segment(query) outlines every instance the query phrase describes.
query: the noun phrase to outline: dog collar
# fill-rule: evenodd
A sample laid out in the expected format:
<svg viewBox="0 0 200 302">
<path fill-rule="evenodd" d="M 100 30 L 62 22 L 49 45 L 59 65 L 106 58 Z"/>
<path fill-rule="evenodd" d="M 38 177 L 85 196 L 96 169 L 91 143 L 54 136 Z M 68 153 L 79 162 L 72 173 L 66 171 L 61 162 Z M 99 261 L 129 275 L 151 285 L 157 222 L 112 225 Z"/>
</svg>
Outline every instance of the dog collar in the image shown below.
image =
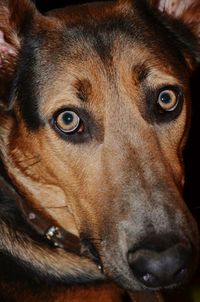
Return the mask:
<svg viewBox="0 0 200 302">
<path fill-rule="evenodd" d="M 32 228 L 34 230 L 44 238 L 44 239 L 55 247 L 64 248 L 66 251 L 74 253 L 81 256 L 81 242 L 79 238 L 55 223 L 51 217 L 44 213 L 36 209 L 31 208 L 28 204 L 23 198 L 15 189 L 9 181 L 0 175 L 0 186 L 1 192 L 11 200 L 16 203 L 16 204 L 21 211 L 25 220 Z"/>
<path fill-rule="evenodd" d="M 22 215 L 24 220 L 38 236 L 39 234 L 44 243 L 46 240 L 46 242 L 57 248 L 61 248 L 71 253 L 89 258 L 95 262 L 99 270 L 103 272 L 103 268 L 100 260 L 98 257 L 94 257 L 81 241 L 80 238 L 71 233 L 67 231 L 56 223 L 52 218 L 45 213 L 37 209 L 30 207 L 28 203 L 17 191 L 14 187 L 5 173 L 4 178 L 0 173 L 0 192 L 10 200 L 14 205 L 14 202 Z M 1 162 L 0 164 L 1 173 L 5 170 L 2 167 Z"/>
<path fill-rule="evenodd" d="M 22 211 L 23 215 L 26 220 L 32 227 L 33 228 L 49 242 L 55 247 L 63 248 L 64 249 L 69 252 L 72 252 L 78 255 L 81 255 L 81 243 L 79 238 L 71 233 L 67 231 L 56 223 L 55 222 L 51 217 L 37 209 L 30 207 L 28 203 L 21 198 L 19 198 L 18 203 Z"/>
</svg>

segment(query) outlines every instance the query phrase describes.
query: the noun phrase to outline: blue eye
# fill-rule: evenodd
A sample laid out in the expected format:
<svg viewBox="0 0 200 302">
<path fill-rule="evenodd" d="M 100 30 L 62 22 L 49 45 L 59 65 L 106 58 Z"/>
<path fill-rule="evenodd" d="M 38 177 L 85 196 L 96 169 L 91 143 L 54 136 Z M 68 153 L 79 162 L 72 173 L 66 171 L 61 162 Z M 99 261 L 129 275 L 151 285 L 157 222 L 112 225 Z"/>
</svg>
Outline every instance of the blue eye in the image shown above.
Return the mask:
<svg viewBox="0 0 200 302">
<path fill-rule="evenodd" d="M 79 129 L 81 124 L 81 120 L 79 116 L 75 112 L 71 111 L 68 111 L 66 110 L 61 112 L 56 116 L 55 121 L 56 125 L 62 132 L 70 134 L 71 133 L 77 132 Z"/>
<path fill-rule="evenodd" d="M 175 110 L 179 102 L 179 100 L 176 93 L 172 90 L 164 90 L 159 94 L 158 101 L 158 105 L 165 111 L 170 112 Z"/>
</svg>

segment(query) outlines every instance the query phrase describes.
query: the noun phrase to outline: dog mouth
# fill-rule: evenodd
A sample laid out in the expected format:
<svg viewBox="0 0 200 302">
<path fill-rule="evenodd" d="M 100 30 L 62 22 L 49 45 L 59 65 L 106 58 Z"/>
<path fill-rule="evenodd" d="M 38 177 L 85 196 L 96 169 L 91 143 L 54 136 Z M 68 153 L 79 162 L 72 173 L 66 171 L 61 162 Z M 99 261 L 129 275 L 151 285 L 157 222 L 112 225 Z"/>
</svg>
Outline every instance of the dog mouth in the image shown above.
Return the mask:
<svg viewBox="0 0 200 302">
<path fill-rule="evenodd" d="M 107 248 L 102 248 L 101 252 L 99 246 L 103 247 L 105 242 L 101 239 L 95 239 L 95 243 L 94 243 L 93 239 L 85 237 L 82 233 L 81 240 L 81 255 L 90 259 L 96 264 L 98 268 L 105 276 L 108 280 L 114 282 L 124 289 L 129 290 L 135 289 L 135 285 L 133 282 L 134 277 L 131 271 L 126 262 L 122 260 L 123 256 L 118 253 L 114 252 L 111 260 L 110 258 L 110 250 Z"/>
<path fill-rule="evenodd" d="M 103 273 L 103 264 L 99 254 L 98 250 L 93 242 L 89 239 L 83 236 L 81 236 L 81 255 L 82 255 L 92 260 L 97 266 L 99 270 Z M 99 243 L 101 243 L 101 239 L 98 239 Z"/>
</svg>

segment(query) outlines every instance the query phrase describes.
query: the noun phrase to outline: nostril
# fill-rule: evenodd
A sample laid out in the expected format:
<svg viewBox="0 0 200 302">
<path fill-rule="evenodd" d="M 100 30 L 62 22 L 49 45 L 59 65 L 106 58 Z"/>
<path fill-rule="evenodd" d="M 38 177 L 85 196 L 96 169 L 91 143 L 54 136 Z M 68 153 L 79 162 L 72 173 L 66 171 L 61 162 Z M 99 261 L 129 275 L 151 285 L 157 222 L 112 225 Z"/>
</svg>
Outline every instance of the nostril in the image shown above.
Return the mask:
<svg viewBox="0 0 200 302">
<path fill-rule="evenodd" d="M 156 281 L 156 277 L 151 274 L 147 273 L 146 274 L 142 276 L 142 277 L 145 282 L 149 282 L 152 283 Z"/>
<path fill-rule="evenodd" d="M 176 280 L 178 282 L 179 282 L 187 276 L 188 270 L 187 268 L 182 268 L 180 269 L 175 273 L 173 277 L 175 281 Z"/>
<path fill-rule="evenodd" d="M 146 273 L 142 272 L 141 275 L 139 271 L 138 274 L 138 279 L 144 284 L 148 286 L 149 286 L 153 287 L 158 286 L 159 282 L 158 278 L 152 274 L 148 273 Z"/>
<path fill-rule="evenodd" d="M 155 288 L 166 287 L 183 283 L 188 277 L 192 269 L 193 265 L 192 256 L 192 252 L 191 248 L 186 248 L 186 244 L 177 244 L 163 251 L 158 251 L 147 249 L 139 249 L 132 253 L 129 253 L 128 258 L 129 264 L 135 277 L 137 278 L 139 282 L 146 286 L 150 288 Z"/>
<path fill-rule="evenodd" d="M 155 262 L 154 265 L 152 259 L 155 258 L 156 254 L 155 252 L 144 250 L 139 250 L 133 254 L 129 254 L 129 265 L 130 265 L 133 272 L 133 273 L 138 280 L 139 281 L 146 286 L 149 287 L 155 288 L 160 286 L 160 282 L 159 278 L 156 274 L 155 272 L 156 270 L 150 267 L 153 263 L 154 266 L 158 265 Z M 149 251 L 150 253 L 152 252 L 151 258 L 151 262 L 150 263 L 149 256 Z"/>
</svg>

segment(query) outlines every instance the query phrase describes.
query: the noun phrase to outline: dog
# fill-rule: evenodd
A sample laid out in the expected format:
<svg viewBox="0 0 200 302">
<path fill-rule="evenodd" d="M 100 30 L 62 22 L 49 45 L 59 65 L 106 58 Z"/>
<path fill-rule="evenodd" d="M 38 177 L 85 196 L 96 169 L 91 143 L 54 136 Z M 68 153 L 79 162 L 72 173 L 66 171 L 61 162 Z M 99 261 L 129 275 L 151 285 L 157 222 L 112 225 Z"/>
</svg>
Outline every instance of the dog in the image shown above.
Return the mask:
<svg viewBox="0 0 200 302">
<path fill-rule="evenodd" d="M 184 169 L 182 155 L 190 126 L 190 102 L 189 81 L 200 60 L 200 4 L 198 0 L 123 0 L 85 4 L 54 10 L 43 16 L 30 0 L 0 0 L 0 152 L 1 165 L 0 250 L 0 289 L 1 301 L 122 301 L 128 293 L 140 292 L 154 299 L 160 290 L 175 288 L 187 282 L 197 268 L 199 239 L 198 228 L 183 199 Z"/>
</svg>

